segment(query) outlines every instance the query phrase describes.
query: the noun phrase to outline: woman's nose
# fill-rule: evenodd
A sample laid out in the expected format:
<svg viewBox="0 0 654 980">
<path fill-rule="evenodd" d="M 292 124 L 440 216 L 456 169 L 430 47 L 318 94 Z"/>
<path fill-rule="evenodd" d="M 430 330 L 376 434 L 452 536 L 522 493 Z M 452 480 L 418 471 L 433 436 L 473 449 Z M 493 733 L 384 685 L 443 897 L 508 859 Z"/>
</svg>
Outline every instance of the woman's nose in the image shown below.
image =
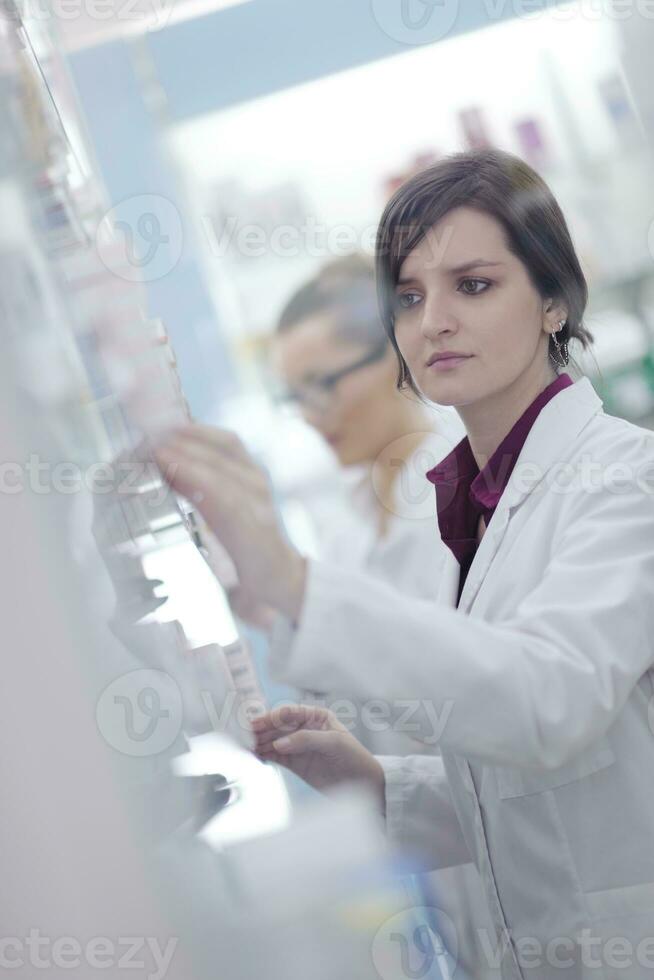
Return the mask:
<svg viewBox="0 0 654 980">
<path fill-rule="evenodd" d="M 456 318 L 442 298 L 434 297 L 424 300 L 420 328 L 423 335 L 426 339 L 433 340 L 444 334 L 450 334 L 456 332 L 458 326 Z"/>
</svg>

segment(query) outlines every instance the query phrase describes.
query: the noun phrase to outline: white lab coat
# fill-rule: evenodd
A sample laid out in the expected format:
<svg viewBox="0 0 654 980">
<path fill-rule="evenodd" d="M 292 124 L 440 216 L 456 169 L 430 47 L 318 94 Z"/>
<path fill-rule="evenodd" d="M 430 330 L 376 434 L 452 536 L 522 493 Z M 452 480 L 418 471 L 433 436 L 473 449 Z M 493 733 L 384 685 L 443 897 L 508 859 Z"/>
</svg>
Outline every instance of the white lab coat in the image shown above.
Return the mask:
<svg viewBox="0 0 654 980">
<path fill-rule="evenodd" d="M 434 490 L 423 475 L 444 458 L 465 434 L 463 425 L 450 421 L 445 433 L 426 432 L 420 444 L 403 466 L 403 471 L 385 503 L 386 526 L 384 535 L 380 536 L 378 525 L 380 502 L 375 484 L 374 469 L 369 466 L 356 466 L 340 474 L 344 498 L 342 507 L 321 537 L 319 556 L 322 561 L 345 570 L 365 573 L 389 584 L 402 594 L 436 601 L 447 550 L 440 538 L 433 505 Z M 371 751 L 379 755 L 405 755 L 429 750 L 415 735 L 416 724 L 411 719 L 406 705 L 398 703 L 393 716 L 386 718 L 366 710 L 367 700 L 354 697 L 350 687 L 325 691 L 312 686 L 299 693 L 305 702 L 317 698 L 333 710 L 352 733 Z M 283 670 L 278 679 L 285 681 Z"/>
<path fill-rule="evenodd" d="M 311 561 L 301 619 L 296 630 L 279 621 L 272 656 L 295 684 L 344 687 L 378 698 L 414 697 L 424 731 L 434 731 L 422 704 L 429 699 L 445 722 L 439 742 L 443 757 L 385 758 L 388 834 L 396 843 L 439 866 L 473 858 L 481 874 L 496 934 L 487 938 L 489 956 L 504 945 L 503 978 L 643 980 L 654 968 L 654 433 L 606 414 L 588 379 L 583 378 L 548 401 L 537 418 L 474 559 L 456 610 L 459 564 L 448 556 L 438 603 L 404 597 L 368 577 Z"/>
</svg>

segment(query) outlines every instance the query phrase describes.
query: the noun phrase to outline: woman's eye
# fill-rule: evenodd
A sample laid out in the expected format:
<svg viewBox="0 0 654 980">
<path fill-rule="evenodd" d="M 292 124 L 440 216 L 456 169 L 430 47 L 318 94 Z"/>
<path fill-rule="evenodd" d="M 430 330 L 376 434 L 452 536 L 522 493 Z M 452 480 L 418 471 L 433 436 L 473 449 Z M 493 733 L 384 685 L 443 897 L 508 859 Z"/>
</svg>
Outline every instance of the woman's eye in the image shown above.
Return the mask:
<svg viewBox="0 0 654 980">
<path fill-rule="evenodd" d="M 401 308 L 406 309 L 417 304 L 411 300 L 419 301 L 419 297 L 417 293 L 411 292 L 413 293 L 407 293 L 401 294 L 397 296 L 397 305 Z"/>
<path fill-rule="evenodd" d="M 477 295 L 485 291 L 491 284 L 486 280 L 470 278 L 461 281 L 459 288 L 460 290 L 468 295 Z M 469 286 L 472 288 L 463 288 Z"/>
</svg>

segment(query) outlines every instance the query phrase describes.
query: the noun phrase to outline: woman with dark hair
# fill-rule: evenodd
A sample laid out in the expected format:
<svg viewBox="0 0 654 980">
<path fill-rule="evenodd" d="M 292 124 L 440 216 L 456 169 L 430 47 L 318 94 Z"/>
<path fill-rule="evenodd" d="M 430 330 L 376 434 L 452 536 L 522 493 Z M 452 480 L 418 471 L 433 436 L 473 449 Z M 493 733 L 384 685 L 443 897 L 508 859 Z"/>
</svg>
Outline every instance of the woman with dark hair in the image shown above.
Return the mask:
<svg viewBox="0 0 654 980">
<path fill-rule="evenodd" d="M 645 978 L 654 966 L 654 433 L 606 414 L 588 379 L 570 377 L 568 346 L 591 340 L 582 323 L 587 289 L 562 213 L 545 183 L 525 163 L 501 151 L 479 151 L 446 158 L 400 187 L 381 218 L 376 266 L 383 321 L 399 358 L 401 384 L 412 385 L 432 402 L 456 407 L 467 436 L 426 476 L 435 485 L 438 526 L 448 553 L 438 603 L 403 597 L 386 585 L 303 558 L 291 547 L 276 522 L 265 478 L 233 435 L 197 426 L 173 436 L 159 454 L 161 465 L 177 464 L 171 480 L 181 493 L 203 493 L 200 507 L 234 558 L 243 590 L 280 612 L 273 652 L 299 687 L 307 670 L 327 685 L 342 685 L 382 699 L 414 698 L 416 719 L 426 726 L 425 701 L 437 709 L 441 721 L 440 757 L 374 757 L 326 711 L 301 706 L 279 709 L 255 722 L 259 756 L 285 764 L 319 788 L 357 778 L 374 788 L 391 839 L 437 866 L 473 859 L 481 874 L 496 933 L 485 941 L 504 978 Z"/>
</svg>

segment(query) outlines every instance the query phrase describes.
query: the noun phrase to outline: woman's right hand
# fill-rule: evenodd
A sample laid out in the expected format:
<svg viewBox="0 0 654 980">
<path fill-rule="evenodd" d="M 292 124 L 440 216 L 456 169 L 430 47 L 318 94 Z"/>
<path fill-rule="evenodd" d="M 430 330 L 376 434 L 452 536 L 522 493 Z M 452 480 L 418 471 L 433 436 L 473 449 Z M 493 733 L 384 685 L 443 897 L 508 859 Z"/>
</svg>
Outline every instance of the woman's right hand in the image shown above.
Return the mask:
<svg viewBox="0 0 654 980">
<path fill-rule="evenodd" d="M 318 790 L 349 781 L 363 781 L 372 788 L 379 802 L 381 814 L 385 813 L 385 773 L 380 763 L 338 720 L 330 710 L 318 706 L 284 705 L 251 721 L 256 740 L 255 752 L 260 759 L 281 764 Z"/>
</svg>

